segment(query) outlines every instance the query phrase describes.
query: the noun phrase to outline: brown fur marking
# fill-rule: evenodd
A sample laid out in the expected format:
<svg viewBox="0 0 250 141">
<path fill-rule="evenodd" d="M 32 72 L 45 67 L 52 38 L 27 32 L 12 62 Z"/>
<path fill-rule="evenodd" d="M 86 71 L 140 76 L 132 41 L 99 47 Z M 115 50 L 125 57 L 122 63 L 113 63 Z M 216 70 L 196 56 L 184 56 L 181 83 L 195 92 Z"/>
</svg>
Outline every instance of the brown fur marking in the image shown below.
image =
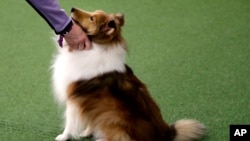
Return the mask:
<svg viewBox="0 0 250 141">
<path fill-rule="evenodd" d="M 76 102 L 81 108 L 83 118 L 87 118 L 88 123 L 94 126 L 99 126 L 107 132 L 122 132 L 126 133 L 133 139 L 137 141 L 153 141 L 151 140 L 163 141 L 172 140 L 175 134 L 170 128 L 163 120 L 159 108 L 149 94 L 147 89 L 143 83 L 139 81 L 133 73 L 131 69 L 127 65 L 126 69 L 126 73 L 112 72 L 104 74 L 87 81 L 82 80 L 71 84 L 68 97 L 72 101 Z M 111 135 L 115 135 L 109 133 L 106 134 Z"/>
</svg>

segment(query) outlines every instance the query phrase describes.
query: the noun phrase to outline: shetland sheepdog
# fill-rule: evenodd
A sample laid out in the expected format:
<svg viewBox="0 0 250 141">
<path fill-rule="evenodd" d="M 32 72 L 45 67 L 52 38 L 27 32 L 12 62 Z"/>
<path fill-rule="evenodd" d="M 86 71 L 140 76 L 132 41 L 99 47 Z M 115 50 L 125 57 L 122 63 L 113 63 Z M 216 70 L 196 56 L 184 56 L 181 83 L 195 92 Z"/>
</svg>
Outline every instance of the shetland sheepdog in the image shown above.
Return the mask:
<svg viewBox="0 0 250 141">
<path fill-rule="evenodd" d="M 126 43 L 121 34 L 121 29 L 124 24 L 124 15 L 120 13 L 114 14 L 108 14 L 102 11 L 88 12 L 78 8 L 72 8 L 71 12 L 71 16 L 74 22 L 78 24 L 87 34 L 92 43 L 92 48 L 89 50 L 83 50 L 69 51 L 69 47 L 65 44 L 62 48 L 58 47 L 58 53 L 55 57 L 52 67 L 53 72 L 52 76 L 53 86 L 56 98 L 65 108 L 65 128 L 62 134 L 58 135 L 55 140 L 60 141 L 65 141 L 72 138 L 76 138 L 92 136 L 95 141 L 191 141 L 201 138 L 204 134 L 204 125 L 197 121 L 192 119 L 186 119 L 180 120 L 170 126 L 164 121 L 159 108 L 148 92 L 147 88 L 134 74 L 131 68 L 125 62 L 125 57 L 127 49 Z"/>
</svg>

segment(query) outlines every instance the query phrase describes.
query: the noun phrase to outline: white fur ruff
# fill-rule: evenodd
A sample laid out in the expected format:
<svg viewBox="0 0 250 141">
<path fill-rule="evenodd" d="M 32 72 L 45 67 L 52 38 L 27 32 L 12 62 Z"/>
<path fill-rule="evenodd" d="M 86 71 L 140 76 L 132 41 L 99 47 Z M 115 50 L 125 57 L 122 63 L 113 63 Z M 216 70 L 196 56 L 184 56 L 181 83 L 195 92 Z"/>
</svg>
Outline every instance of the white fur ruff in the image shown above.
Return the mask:
<svg viewBox="0 0 250 141">
<path fill-rule="evenodd" d="M 55 57 L 52 67 L 52 79 L 54 91 L 55 96 L 59 103 L 65 103 L 67 94 L 66 94 L 68 86 L 71 83 L 78 80 L 87 80 L 99 75 L 109 72 L 113 71 L 124 72 L 125 70 L 125 59 L 126 51 L 123 44 L 118 44 L 111 46 L 105 46 L 93 43 L 91 50 L 75 50 L 71 52 L 68 51 L 68 46 L 66 45 L 62 47 L 63 48 L 58 47 L 58 53 Z"/>
</svg>

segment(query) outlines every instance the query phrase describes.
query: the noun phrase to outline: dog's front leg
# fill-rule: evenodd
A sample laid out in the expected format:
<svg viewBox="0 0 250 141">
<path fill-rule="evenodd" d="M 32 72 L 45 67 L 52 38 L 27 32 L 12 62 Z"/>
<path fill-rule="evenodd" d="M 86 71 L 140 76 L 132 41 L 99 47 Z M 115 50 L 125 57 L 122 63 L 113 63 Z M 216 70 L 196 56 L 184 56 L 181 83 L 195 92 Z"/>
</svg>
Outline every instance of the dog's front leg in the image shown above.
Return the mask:
<svg viewBox="0 0 250 141">
<path fill-rule="evenodd" d="M 57 141 L 67 141 L 70 137 L 70 136 L 67 132 L 69 131 L 67 130 L 69 129 L 65 128 L 63 133 L 59 135 L 54 139 Z"/>
<path fill-rule="evenodd" d="M 76 136 L 74 135 L 78 133 L 76 133 L 79 128 L 77 127 L 81 124 L 79 124 L 79 119 L 78 117 L 79 111 L 77 107 L 69 102 L 68 101 L 66 105 L 65 118 L 65 128 L 62 134 L 58 135 L 55 139 L 57 141 L 64 141 L 69 140 L 72 136 Z"/>
</svg>

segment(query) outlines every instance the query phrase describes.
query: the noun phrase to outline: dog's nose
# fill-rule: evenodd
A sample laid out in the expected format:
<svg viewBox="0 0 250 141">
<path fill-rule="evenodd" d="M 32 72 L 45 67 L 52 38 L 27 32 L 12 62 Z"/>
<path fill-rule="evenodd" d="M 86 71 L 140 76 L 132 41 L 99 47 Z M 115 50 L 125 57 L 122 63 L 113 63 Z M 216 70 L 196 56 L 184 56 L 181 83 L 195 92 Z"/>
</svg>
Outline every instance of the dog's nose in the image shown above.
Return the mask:
<svg viewBox="0 0 250 141">
<path fill-rule="evenodd" d="M 74 12 L 75 10 L 75 8 L 73 6 L 71 9 L 71 12 Z"/>
</svg>

